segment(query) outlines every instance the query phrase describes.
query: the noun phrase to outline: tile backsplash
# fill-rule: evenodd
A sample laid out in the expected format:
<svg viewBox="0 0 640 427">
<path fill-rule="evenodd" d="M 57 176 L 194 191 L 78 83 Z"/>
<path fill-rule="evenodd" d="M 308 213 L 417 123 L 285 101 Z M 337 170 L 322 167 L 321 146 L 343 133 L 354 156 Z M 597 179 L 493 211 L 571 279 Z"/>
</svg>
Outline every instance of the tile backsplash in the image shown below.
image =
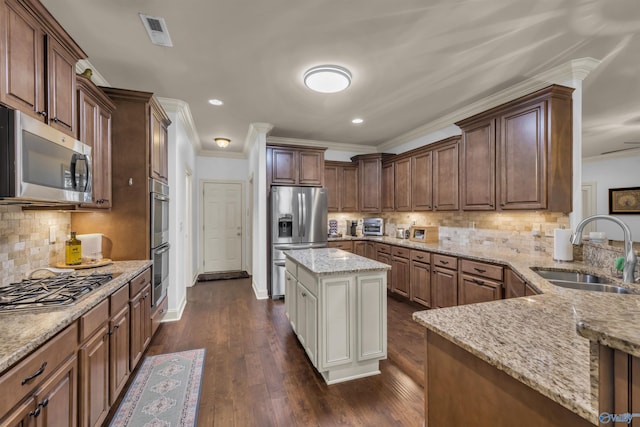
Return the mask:
<svg viewBox="0 0 640 427">
<path fill-rule="evenodd" d="M 49 266 L 64 259 L 64 243 L 70 232 L 70 214 L 56 211 L 24 211 L 18 206 L 0 206 L 0 261 L 2 268 L 0 274 L 0 285 L 4 285 L 24 279 L 33 269 Z M 49 243 L 50 230 L 52 226 L 56 241 L 53 245 Z"/>
</svg>

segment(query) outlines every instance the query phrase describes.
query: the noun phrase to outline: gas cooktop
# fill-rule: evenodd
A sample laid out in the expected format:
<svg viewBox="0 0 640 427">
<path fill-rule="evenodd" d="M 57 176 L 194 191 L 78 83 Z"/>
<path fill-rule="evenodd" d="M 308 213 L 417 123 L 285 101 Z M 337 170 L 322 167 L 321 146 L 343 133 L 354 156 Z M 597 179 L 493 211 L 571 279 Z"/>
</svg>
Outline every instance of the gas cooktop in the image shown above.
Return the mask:
<svg viewBox="0 0 640 427">
<path fill-rule="evenodd" d="M 48 308 L 71 305 L 87 294 L 113 279 L 115 275 L 110 273 L 96 273 L 87 275 L 63 274 L 52 277 L 33 279 L 27 279 L 0 288 L 0 312 L 25 309 Z"/>
</svg>

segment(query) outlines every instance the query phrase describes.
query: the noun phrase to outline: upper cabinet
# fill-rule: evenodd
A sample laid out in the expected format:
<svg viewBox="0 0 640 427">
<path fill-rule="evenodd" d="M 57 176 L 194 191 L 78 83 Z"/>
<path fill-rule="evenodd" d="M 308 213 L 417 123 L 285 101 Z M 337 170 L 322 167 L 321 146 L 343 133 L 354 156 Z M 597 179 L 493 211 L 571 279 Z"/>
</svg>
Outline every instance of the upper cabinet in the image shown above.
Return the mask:
<svg viewBox="0 0 640 427">
<path fill-rule="evenodd" d="M 151 138 L 150 145 L 151 152 L 150 177 L 158 180 L 168 185 L 168 128 L 170 121 L 164 110 L 153 97 L 150 103 L 150 134 Z"/>
<path fill-rule="evenodd" d="M 328 207 L 328 212 L 358 212 L 358 169 L 357 165 L 349 162 L 344 162 L 326 161 L 324 168 L 324 182 L 327 189 Z"/>
<path fill-rule="evenodd" d="M 463 131 L 462 154 L 462 188 L 463 210 L 547 210 L 559 212 L 571 212 L 572 205 L 572 88 L 554 85 L 457 123 Z M 481 165 L 485 162 L 483 171 Z"/>
<path fill-rule="evenodd" d="M 433 149 L 433 209 L 436 211 L 451 211 L 459 209 L 459 183 L 458 179 L 459 175 L 459 139 L 455 138 Z"/>
<path fill-rule="evenodd" d="M 112 116 L 115 106 L 108 97 L 85 76 L 77 75 L 78 99 L 78 139 L 84 143 L 92 147 L 93 202 L 89 204 L 82 204 L 81 207 L 96 208 L 110 208 L 112 204 L 112 172 L 111 139 Z"/>
<path fill-rule="evenodd" d="M 324 178 L 324 148 L 312 148 L 292 146 L 283 146 L 269 145 L 267 148 L 267 167 L 268 183 L 272 185 L 313 186 L 323 186 Z"/>
<path fill-rule="evenodd" d="M 381 182 L 382 187 L 381 190 L 381 195 L 382 211 L 389 211 L 393 212 L 395 209 L 395 166 L 394 162 L 383 163 L 381 171 L 382 175 Z"/>
<path fill-rule="evenodd" d="M 411 211 L 412 206 L 411 199 L 412 201 L 411 180 L 411 158 L 406 158 L 394 162 L 395 166 L 394 181 L 394 205 L 395 211 Z"/>
<path fill-rule="evenodd" d="M 0 66 L 3 76 L 0 86 L 0 101 L 5 104 L 35 117 L 57 129 L 74 137 L 77 137 L 76 118 L 76 79 L 75 66 L 78 60 L 86 58 L 86 55 L 42 5 L 34 0 L 4 0 L 0 9 L 0 32 Z"/>
<path fill-rule="evenodd" d="M 432 160 L 433 156 L 431 151 L 425 151 L 411 155 L 412 167 L 411 187 L 412 193 L 412 211 L 428 211 L 432 210 L 433 204 L 432 181 Z"/>
<path fill-rule="evenodd" d="M 359 176 L 359 188 L 360 212 L 380 212 L 382 209 L 382 198 L 381 194 L 382 184 L 382 165 L 383 159 L 388 158 L 389 154 L 368 154 L 351 157 L 351 161 L 358 162 Z"/>
</svg>

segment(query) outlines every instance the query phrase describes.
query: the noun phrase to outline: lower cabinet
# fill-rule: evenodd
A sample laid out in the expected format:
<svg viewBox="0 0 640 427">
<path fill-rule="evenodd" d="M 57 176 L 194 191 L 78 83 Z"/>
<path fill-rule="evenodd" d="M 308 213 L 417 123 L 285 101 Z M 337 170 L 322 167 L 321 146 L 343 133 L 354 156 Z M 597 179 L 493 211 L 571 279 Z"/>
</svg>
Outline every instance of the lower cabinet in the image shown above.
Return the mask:
<svg viewBox="0 0 640 427">
<path fill-rule="evenodd" d="M 353 251 L 355 254 L 360 256 L 367 257 L 367 242 L 363 241 L 354 241 L 353 244 Z"/>
<path fill-rule="evenodd" d="M 506 269 L 505 272 L 504 294 L 504 298 L 513 298 L 525 296 L 531 296 L 539 293 L 529 285 L 517 275 L 510 269 Z"/>
<path fill-rule="evenodd" d="M 386 275 L 384 271 L 377 272 L 334 274 L 326 276 L 318 276 L 287 258 L 286 264 L 288 279 L 295 283 L 295 293 L 286 293 L 285 304 L 286 313 L 301 344 L 315 368 L 319 371 L 328 384 L 332 384 L 379 373 L 378 361 L 387 357 Z"/>
<path fill-rule="evenodd" d="M 392 268 L 391 273 L 392 278 L 391 281 L 391 291 L 405 297 L 409 297 L 410 273 L 410 267 L 409 256 L 411 250 L 395 246 L 391 250 L 392 254 L 391 263 Z"/>
<path fill-rule="evenodd" d="M 291 324 L 293 331 L 297 333 L 297 319 L 296 317 L 297 309 L 295 305 L 297 300 L 298 299 L 293 297 L 297 292 L 297 284 L 295 276 L 288 270 L 285 270 L 285 314 Z"/>
<path fill-rule="evenodd" d="M 410 272 L 409 276 L 410 280 L 410 300 L 418 303 L 428 308 L 431 308 L 431 272 L 430 255 L 428 252 L 416 250 L 411 250 L 410 255 Z"/>
<path fill-rule="evenodd" d="M 458 295 L 458 283 L 457 258 L 433 253 L 432 258 L 431 284 L 432 288 L 432 303 L 434 308 L 438 308 L 454 306 L 458 305 L 457 293 Z"/>
<path fill-rule="evenodd" d="M 350 252 L 353 252 L 353 242 L 351 241 L 330 241 L 326 244 L 328 248 L 335 248 Z"/>
<path fill-rule="evenodd" d="M 392 265 L 391 251 L 391 247 L 389 244 L 385 244 L 377 243 L 375 246 L 376 255 L 372 258 L 380 262 L 384 263 L 388 265 Z M 387 270 L 387 289 L 391 290 L 393 287 L 393 275 L 392 270 Z"/>
<path fill-rule="evenodd" d="M 108 324 L 104 322 L 87 341 L 81 345 L 79 352 L 80 374 L 80 387 L 79 392 L 81 397 L 79 426 L 100 426 L 106 417 L 109 411 L 109 347 Z"/>
<path fill-rule="evenodd" d="M 503 267 L 498 265 L 464 259 L 460 261 L 461 267 L 461 272 L 459 294 L 458 296 L 460 305 L 465 304 L 485 302 L 503 299 Z"/>
<path fill-rule="evenodd" d="M 151 309 L 151 273 L 149 269 L 130 281 L 130 299 L 129 301 L 131 326 L 130 331 L 130 366 L 133 367 L 137 365 L 150 341 L 151 337 L 151 319 L 150 315 Z"/>
</svg>

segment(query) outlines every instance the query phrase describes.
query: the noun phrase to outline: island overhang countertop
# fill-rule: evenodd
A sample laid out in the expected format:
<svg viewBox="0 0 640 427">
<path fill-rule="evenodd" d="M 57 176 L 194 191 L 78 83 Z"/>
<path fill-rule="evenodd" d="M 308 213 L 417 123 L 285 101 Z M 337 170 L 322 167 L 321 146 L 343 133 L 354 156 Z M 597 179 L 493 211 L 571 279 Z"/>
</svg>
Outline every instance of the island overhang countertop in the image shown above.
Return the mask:
<svg viewBox="0 0 640 427">
<path fill-rule="evenodd" d="M 377 272 L 392 269 L 389 265 L 338 249 L 332 248 L 318 248 L 314 249 L 289 250 L 284 252 L 285 256 L 293 260 L 313 273 L 320 276 L 327 275 L 372 272 Z"/>
</svg>

